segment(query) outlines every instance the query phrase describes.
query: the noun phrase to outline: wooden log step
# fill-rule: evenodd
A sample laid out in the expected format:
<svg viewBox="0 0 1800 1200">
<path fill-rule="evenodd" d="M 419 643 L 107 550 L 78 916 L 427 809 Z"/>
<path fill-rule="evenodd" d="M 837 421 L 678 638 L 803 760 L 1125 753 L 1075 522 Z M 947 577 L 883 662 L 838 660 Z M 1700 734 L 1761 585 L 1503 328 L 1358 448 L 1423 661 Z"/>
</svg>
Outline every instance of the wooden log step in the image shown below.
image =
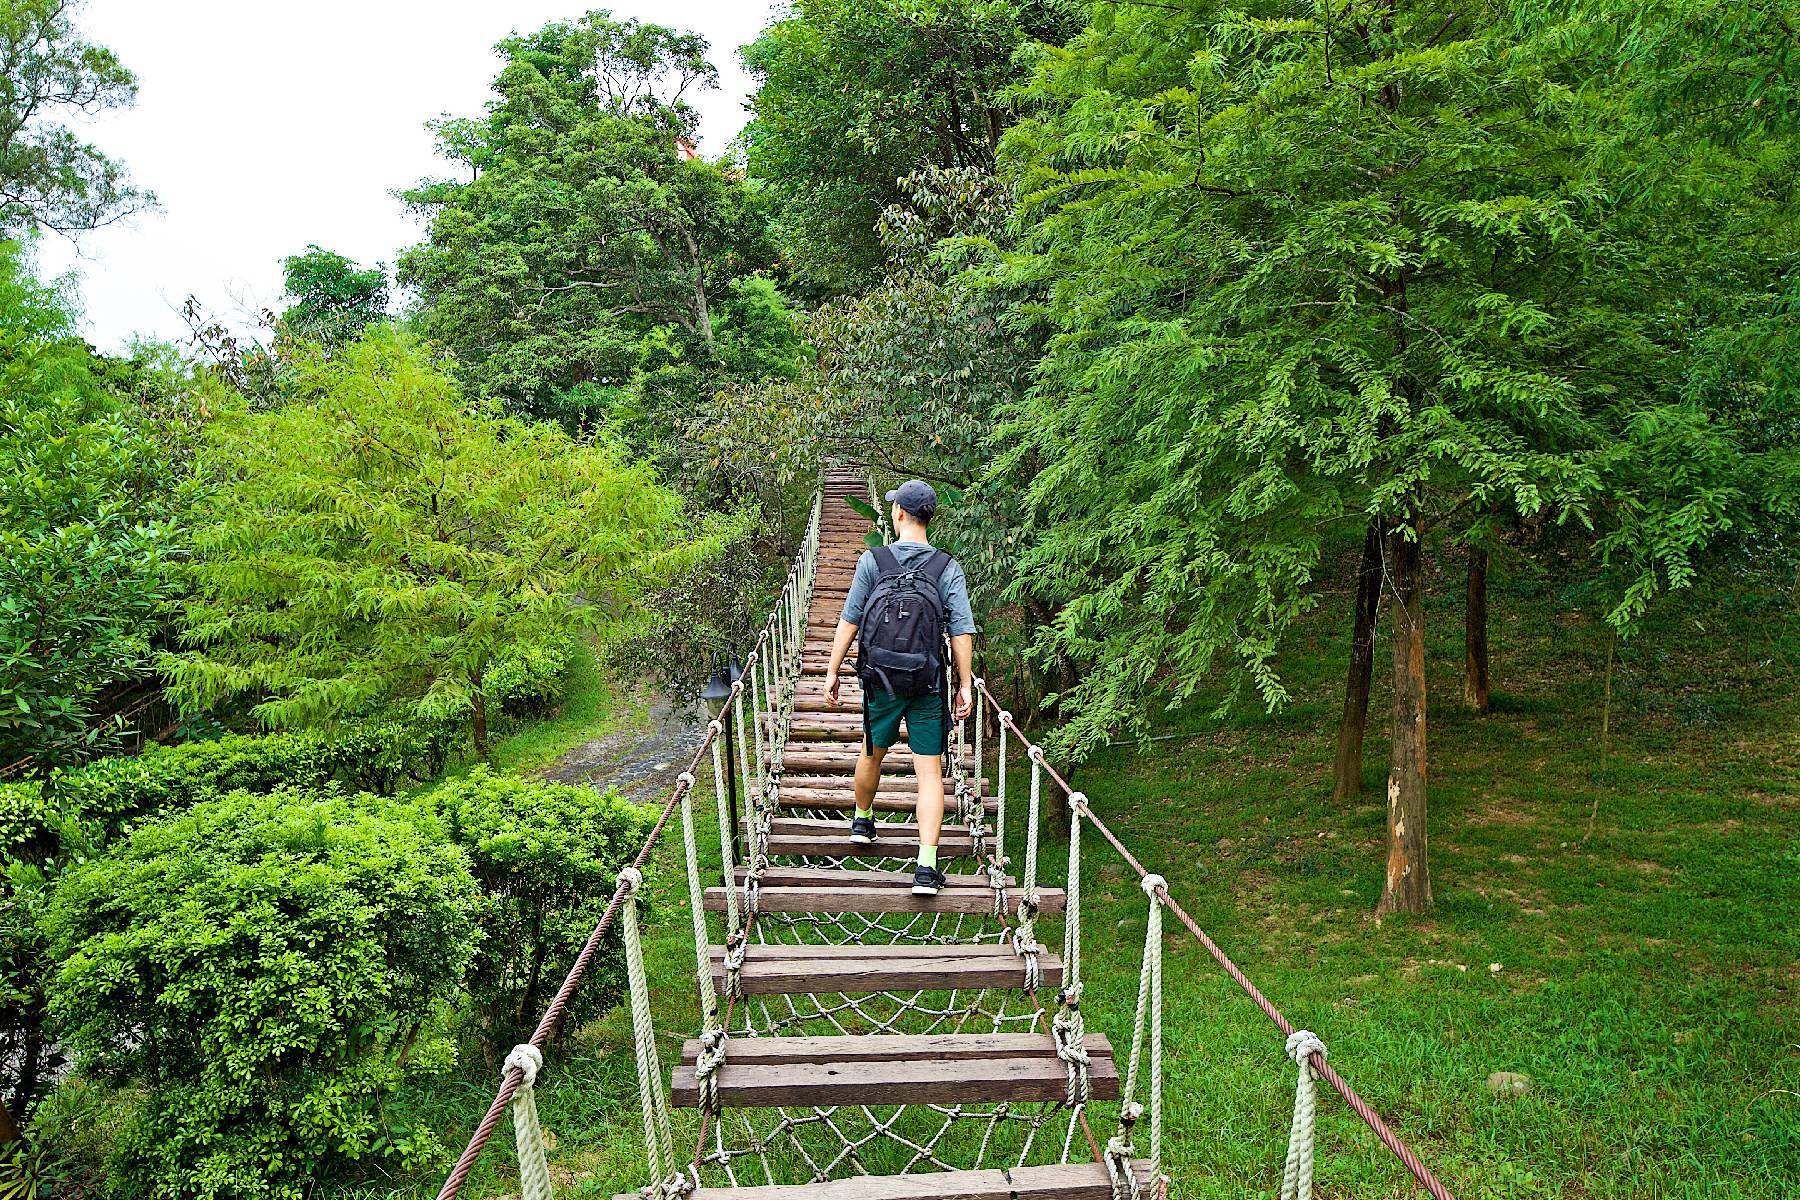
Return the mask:
<svg viewBox="0 0 1800 1200">
<path fill-rule="evenodd" d="M 1048 1034 L 970 1034 L 731 1038 L 718 1077 L 721 1103 L 728 1108 L 854 1104 L 1057 1102 L 1065 1096 L 1067 1072 Z M 1085 1039 L 1093 1098 L 1109 1101 L 1119 1096 L 1120 1080 L 1106 1036 L 1091 1032 Z M 682 1064 L 673 1071 L 671 1103 L 690 1108 L 700 1100 L 693 1064 L 701 1046 L 697 1039 L 685 1041 Z"/>
<path fill-rule="evenodd" d="M 1008 945 L 865 945 L 852 943 L 843 945 L 750 945 L 740 977 L 746 994 L 781 995 L 942 990 L 957 988 L 1023 988 L 1025 966 L 1015 951 Z M 1061 959 L 1047 951 L 1039 955 L 1041 984 L 1054 988 L 1062 983 Z M 712 946 L 711 957 L 715 985 L 724 987 L 723 946 Z"/>
<path fill-rule="evenodd" d="M 768 852 L 775 855 L 824 857 L 897 858 L 914 859 L 918 845 L 918 825 L 912 822 L 882 821 L 877 823 L 878 836 L 874 845 L 858 845 L 850 840 L 848 818 L 832 819 L 778 817 L 772 820 Z M 948 857 L 964 857 L 973 853 L 972 841 L 967 826 L 943 825 L 940 836 L 939 853 Z"/>
<path fill-rule="evenodd" d="M 1106 1166 L 1095 1163 L 924 1173 L 893 1176 L 861 1176 L 789 1186 L 756 1186 L 740 1188 L 702 1188 L 689 1193 L 689 1200 L 1111 1200 L 1113 1194 Z M 638 1192 L 613 1198 L 617 1200 L 642 1200 Z M 1153 1194 L 1146 1183 L 1145 1195 Z"/>
</svg>

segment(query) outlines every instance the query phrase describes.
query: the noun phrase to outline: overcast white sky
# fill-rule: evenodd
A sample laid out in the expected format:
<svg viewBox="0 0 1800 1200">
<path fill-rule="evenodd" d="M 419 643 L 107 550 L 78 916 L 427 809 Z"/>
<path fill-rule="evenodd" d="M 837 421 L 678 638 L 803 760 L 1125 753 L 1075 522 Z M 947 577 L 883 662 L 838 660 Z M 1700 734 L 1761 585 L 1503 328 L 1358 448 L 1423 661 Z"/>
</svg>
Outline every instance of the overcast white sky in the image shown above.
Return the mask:
<svg viewBox="0 0 1800 1200">
<path fill-rule="evenodd" d="M 77 247 L 48 236 L 38 251 L 43 269 L 79 273 L 88 337 L 104 350 L 116 350 L 135 333 L 175 340 L 186 331 L 175 312 L 190 292 L 223 314 L 238 303 L 274 306 L 280 295 L 279 260 L 315 242 L 365 263 L 387 262 L 420 235 L 390 191 L 446 171 L 423 124 L 440 113 L 477 114 L 498 66 L 491 46 L 508 33 L 574 17 L 606 0 L 484 0 L 315 0 L 297 5 L 238 0 L 88 0 L 77 18 L 87 37 L 115 50 L 140 79 L 137 106 L 105 115 L 86 132 L 104 151 L 125 161 L 135 180 L 157 192 L 162 211 L 83 237 Z M 610 0 L 611 12 L 700 32 L 709 39 L 723 88 L 693 98 L 703 116 L 702 151 L 716 156 L 741 129 L 749 82 L 738 66 L 737 47 L 753 39 L 771 15 L 766 0 Z"/>
</svg>

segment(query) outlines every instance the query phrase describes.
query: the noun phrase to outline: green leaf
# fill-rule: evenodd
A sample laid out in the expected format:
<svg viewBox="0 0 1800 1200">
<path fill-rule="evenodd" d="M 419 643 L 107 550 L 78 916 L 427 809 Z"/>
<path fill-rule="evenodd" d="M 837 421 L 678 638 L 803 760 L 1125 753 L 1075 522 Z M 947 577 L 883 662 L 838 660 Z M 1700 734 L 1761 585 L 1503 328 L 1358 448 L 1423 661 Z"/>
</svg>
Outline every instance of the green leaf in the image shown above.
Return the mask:
<svg viewBox="0 0 1800 1200">
<path fill-rule="evenodd" d="M 852 510 L 872 521 L 879 523 L 880 518 L 874 507 L 869 503 L 858 498 L 846 496 L 843 500 Z"/>
</svg>

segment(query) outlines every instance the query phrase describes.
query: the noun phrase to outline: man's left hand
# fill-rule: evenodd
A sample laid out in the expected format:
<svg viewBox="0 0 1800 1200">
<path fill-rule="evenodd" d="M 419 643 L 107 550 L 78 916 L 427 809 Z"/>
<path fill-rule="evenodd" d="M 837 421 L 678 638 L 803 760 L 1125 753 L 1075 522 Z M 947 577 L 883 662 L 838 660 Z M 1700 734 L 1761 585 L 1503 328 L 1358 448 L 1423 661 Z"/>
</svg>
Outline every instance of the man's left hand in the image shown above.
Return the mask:
<svg viewBox="0 0 1800 1200">
<path fill-rule="evenodd" d="M 960 721 L 967 717 L 972 710 L 973 706 L 972 685 L 965 681 L 957 689 L 952 712 L 954 720 Z"/>
</svg>

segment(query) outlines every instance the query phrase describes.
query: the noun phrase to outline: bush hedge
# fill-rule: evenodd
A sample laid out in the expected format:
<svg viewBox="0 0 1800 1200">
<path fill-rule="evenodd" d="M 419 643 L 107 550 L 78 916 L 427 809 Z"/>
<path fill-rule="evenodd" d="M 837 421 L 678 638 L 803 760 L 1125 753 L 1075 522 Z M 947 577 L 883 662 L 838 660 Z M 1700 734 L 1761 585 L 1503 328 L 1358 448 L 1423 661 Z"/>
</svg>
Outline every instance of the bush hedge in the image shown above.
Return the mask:
<svg viewBox="0 0 1800 1200">
<path fill-rule="evenodd" d="M 429 812 L 397 799 L 284 789 L 268 794 L 233 792 L 151 822 L 63 878 L 42 921 L 57 968 L 49 991 L 60 1034 L 78 1053 L 84 1070 L 102 1079 L 150 1087 L 150 1100 L 127 1125 L 113 1153 L 112 1179 L 121 1193 L 246 1200 L 295 1200 L 313 1190 L 320 1174 L 379 1159 L 406 1166 L 442 1154 L 430 1132 L 395 1130 L 384 1117 L 383 1102 L 408 1070 L 448 1065 L 450 1048 L 420 1032 L 462 979 L 475 947 L 481 902 L 463 851 L 448 843 Z"/>
<path fill-rule="evenodd" d="M 634 857 L 654 821 L 654 813 L 613 793 L 599 794 L 591 789 L 495 775 L 482 767 L 439 788 L 429 798 L 454 843 L 464 851 L 486 899 L 481 918 L 483 936 L 467 980 L 474 1004 L 477 1034 L 491 1063 L 528 1036 L 608 904 L 619 870 Z M 616 935 L 602 948 L 570 1007 L 570 1023 L 583 1021 L 616 1003 L 622 988 L 622 959 Z"/>
</svg>

